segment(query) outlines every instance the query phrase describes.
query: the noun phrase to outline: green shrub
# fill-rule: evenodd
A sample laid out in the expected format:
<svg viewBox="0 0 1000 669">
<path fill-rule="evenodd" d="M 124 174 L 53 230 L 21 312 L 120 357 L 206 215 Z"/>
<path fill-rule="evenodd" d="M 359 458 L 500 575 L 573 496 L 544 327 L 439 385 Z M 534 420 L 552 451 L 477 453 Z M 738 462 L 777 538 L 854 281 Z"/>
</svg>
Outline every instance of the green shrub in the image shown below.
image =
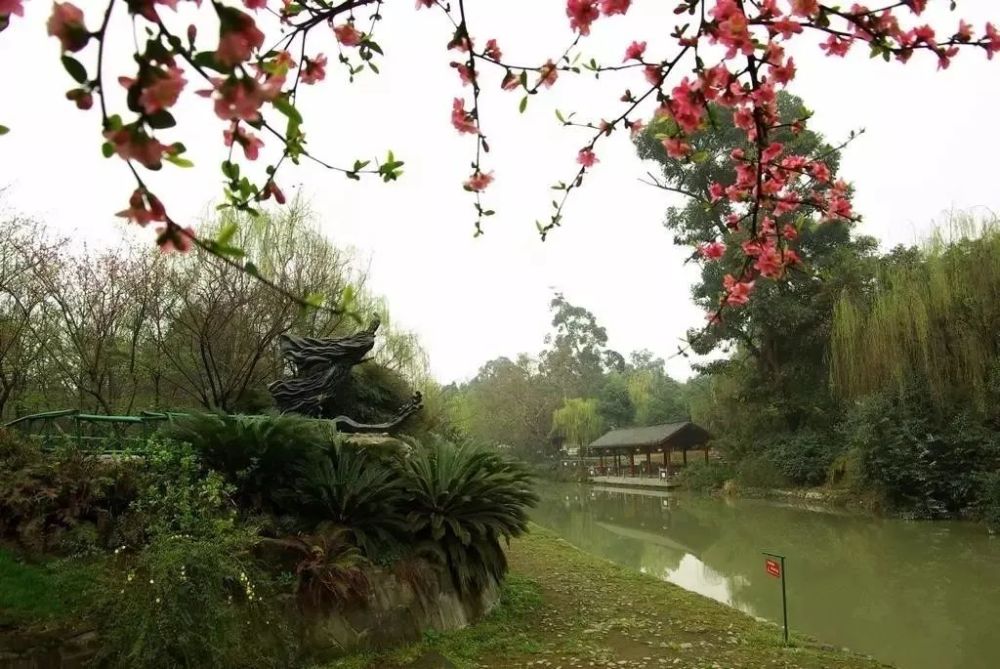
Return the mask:
<svg viewBox="0 0 1000 669">
<path fill-rule="evenodd" d="M 491 580 L 499 581 L 507 571 L 507 560 L 499 541 L 518 536 L 527 530 L 527 510 L 538 501 L 532 487 L 532 478 L 526 466 L 500 455 L 495 451 L 467 443 L 456 445 L 436 438 L 412 455 L 406 462 L 408 517 L 421 550 L 448 566 L 456 587 L 463 592 L 475 591 L 489 584 Z"/>
<path fill-rule="evenodd" d="M 180 667 L 199 668 L 288 667 L 291 651 L 283 627 L 283 612 L 276 607 L 273 585 L 253 561 L 253 549 L 257 541 L 254 530 L 217 522 L 210 531 L 195 535 L 157 534 L 142 551 L 122 557 L 122 571 L 103 587 L 97 609 L 101 624 L 102 650 L 99 665 L 135 669 Z"/>
<path fill-rule="evenodd" d="M 336 440 L 323 449 L 323 455 L 302 474 L 293 487 L 283 491 L 282 507 L 294 510 L 309 528 L 330 522 L 347 528 L 368 557 L 374 558 L 409 538 L 408 525 L 403 505 L 405 501 L 402 470 L 390 460 L 382 459 L 367 449 Z"/>
<path fill-rule="evenodd" d="M 137 480 L 135 463 L 127 460 L 111 460 L 85 454 L 73 448 L 66 448 L 51 452 L 43 452 L 34 444 L 20 442 L 6 435 L 0 444 L 0 537 L 14 542 L 29 551 L 68 554 L 87 552 L 107 546 L 116 524 L 136 495 Z"/>
<path fill-rule="evenodd" d="M 734 477 L 734 470 L 729 464 L 713 461 L 709 462 L 693 461 L 681 470 L 678 476 L 679 482 L 683 484 L 687 489 L 697 491 L 709 491 L 721 489 L 725 482 Z"/>
<path fill-rule="evenodd" d="M 190 444 L 208 469 L 218 471 L 235 487 L 240 508 L 273 511 L 282 511 L 278 494 L 294 487 L 302 471 L 309 469 L 319 456 L 321 450 L 333 437 L 332 430 L 321 421 L 291 415 L 237 416 L 213 414 L 199 414 L 177 419 L 160 433 L 168 439 Z"/>
<path fill-rule="evenodd" d="M 961 409 L 951 413 L 939 413 L 918 389 L 912 388 L 902 393 L 888 393 L 870 397 L 856 406 L 842 426 L 849 443 L 859 454 L 863 485 L 878 492 L 892 509 L 921 517 L 949 517 L 971 512 L 980 502 L 983 472 L 993 469 L 997 460 L 999 435 L 981 420 Z"/>
<path fill-rule="evenodd" d="M 782 435 L 769 445 L 766 452 L 774 467 L 791 483 L 802 486 L 816 486 L 825 483 L 829 467 L 841 450 L 839 440 L 830 435 L 808 430 L 801 430 L 796 432 Z"/>
<path fill-rule="evenodd" d="M 989 529 L 995 532 L 1000 532 L 1000 470 L 982 474 L 980 484 L 979 513 Z"/>
<path fill-rule="evenodd" d="M 284 628 L 285 614 L 276 608 L 276 585 L 262 568 L 255 554 L 259 543 L 257 527 L 241 522 L 230 495 L 231 489 L 217 472 L 203 473 L 192 449 L 160 442 L 148 449 L 145 483 L 130 510 L 130 518 L 143 528 L 135 544 L 116 550 L 119 570 L 102 585 L 96 608 L 102 636 L 101 666 L 115 667 L 279 667 L 288 666 L 291 649 Z"/>
<path fill-rule="evenodd" d="M 775 466 L 771 458 L 766 454 L 756 455 L 745 458 L 737 465 L 736 479 L 743 487 L 769 489 L 788 487 L 789 483 L 788 479 Z"/>
</svg>

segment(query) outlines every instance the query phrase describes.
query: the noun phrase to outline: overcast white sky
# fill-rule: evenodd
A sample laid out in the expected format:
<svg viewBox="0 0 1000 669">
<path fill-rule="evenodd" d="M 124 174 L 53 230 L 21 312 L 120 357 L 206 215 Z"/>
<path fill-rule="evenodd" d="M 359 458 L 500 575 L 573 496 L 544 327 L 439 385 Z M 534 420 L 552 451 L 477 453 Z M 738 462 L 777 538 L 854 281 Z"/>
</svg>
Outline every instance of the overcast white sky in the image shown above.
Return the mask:
<svg viewBox="0 0 1000 669">
<path fill-rule="evenodd" d="M 549 322 L 547 306 L 553 288 L 592 310 L 608 330 L 612 345 L 622 352 L 646 347 L 665 357 L 673 353 L 687 328 L 703 323 L 703 315 L 689 303 L 689 285 L 696 268 L 681 265 L 688 250 L 675 248 L 661 222 L 670 197 L 637 181 L 646 170 L 623 135 L 605 142 L 596 150 L 601 162 L 565 210 L 565 224 L 542 244 L 533 222 L 548 215 L 551 183 L 575 174 L 575 153 L 587 141 L 582 131 L 559 128 L 553 109 L 579 110 L 584 118 L 610 117 L 618 108 L 617 97 L 626 86 L 641 87 L 641 74 L 563 82 L 550 93 L 533 97 L 525 115 L 517 114 L 519 95 L 498 91 L 499 73 L 489 74 L 482 118 L 493 150 L 487 165 L 497 173 L 486 203 L 497 211 L 482 238 L 473 239 L 471 202 L 459 186 L 468 173 L 474 141 L 456 133 L 448 121 L 451 99 L 462 92 L 444 46 L 450 33 L 441 14 L 413 11 L 413 0 L 388 1 L 376 37 L 386 51 L 379 77 L 367 74 L 351 87 L 332 62 L 325 85 L 305 90 L 302 99 L 310 148 L 321 157 L 342 164 L 392 148 L 408 165 L 401 182 L 350 181 L 312 165 L 287 171 L 279 181 L 290 191 L 296 185 L 311 201 L 323 230 L 338 244 L 354 246 L 371 260 L 371 287 L 387 296 L 396 321 L 419 333 L 430 355 L 433 373 L 442 381 L 470 377 L 487 358 L 539 350 Z M 997 158 L 1000 154 L 1000 60 L 989 64 L 981 52 L 969 52 L 940 73 L 931 58 L 917 58 L 908 66 L 870 61 L 860 50 L 844 60 L 825 58 L 808 39 L 794 54 L 800 73 L 792 89 L 817 113 L 812 125 L 833 141 L 862 126 L 868 131 L 846 154 L 841 174 L 857 185 L 856 209 L 867 218 L 861 230 L 879 237 L 885 246 L 916 241 L 947 209 L 981 207 L 1000 210 Z M 122 208 L 133 188 L 122 162 L 100 158 L 99 114 L 78 112 L 62 96 L 71 83 L 59 64 L 57 42 L 44 34 L 49 2 L 29 0 L 25 16 L 0 35 L 0 61 L 4 76 L 0 122 L 13 130 L 0 141 L 0 185 L 9 185 L 6 205 L 93 244 L 115 239 L 126 232 L 112 214 Z M 177 110 L 182 134 L 165 133 L 163 141 L 184 140 L 197 167 L 190 170 L 166 169 L 150 180 L 177 220 L 197 220 L 220 194 L 221 123 L 199 97 Z M 561 0 L 471 0 L 469 20 L 480 39 L 496 37 L 512 62 L 538 62 L 556 54 L 571 37 Z M 673 26 L 672 1 L 639 0 L 629 17 L 598 21 L 584 52 L 617 61 L 631 39 L 648 39 L 653 57 Z M 980 29 L 986 20 L 1000 21 L 996 0 L 965 0 L 958 15 L 945 12 L 945 0 L 933 0 L 929 19 L 951 30 L 962 15 Z M 130 74 L 126 43 L 111 50 L 109 75 Z M 336 52 L 332 37 L 316 33 L 309 50 Z M 686 378 L 689 363 L 678 357 L 667 362 L 672 374 Z M 81 9 L 94 22 L 103 3 L 81 0 Z"/>
</svg>

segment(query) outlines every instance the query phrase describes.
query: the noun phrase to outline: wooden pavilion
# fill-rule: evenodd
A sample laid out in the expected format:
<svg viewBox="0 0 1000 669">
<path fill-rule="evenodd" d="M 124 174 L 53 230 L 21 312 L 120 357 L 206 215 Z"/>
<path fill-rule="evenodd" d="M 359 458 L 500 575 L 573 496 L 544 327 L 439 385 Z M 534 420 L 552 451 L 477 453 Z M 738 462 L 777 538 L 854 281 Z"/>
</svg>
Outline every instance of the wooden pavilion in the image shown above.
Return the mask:
<svg viewBox="0 0 1000 669">
<path fill-rule="evenodd" d="M 657 463 L 670 472 L 673 452 L 678 451 L 682 452 L 682 464 L 686 466 L 688 450 L 703 450 L 705 461 L 708 462 L 709 452 L 708 443 L 711 436 L 705 429 L 689 421 L 643 427 L 623 428 L 609 431 L 589 445 L 590 456 L 599 456 L 601 472 L 606 471 L 605 457 L 614 456 L 615 472 L 622 472 L 621 458 L 627 455 L 629 476 L 636 476 L 636 455 L 645 456 L 646 468 L 647 473 L 652 473 L 654 461 L 653 456 L 657 455 Z"/>
</svg>

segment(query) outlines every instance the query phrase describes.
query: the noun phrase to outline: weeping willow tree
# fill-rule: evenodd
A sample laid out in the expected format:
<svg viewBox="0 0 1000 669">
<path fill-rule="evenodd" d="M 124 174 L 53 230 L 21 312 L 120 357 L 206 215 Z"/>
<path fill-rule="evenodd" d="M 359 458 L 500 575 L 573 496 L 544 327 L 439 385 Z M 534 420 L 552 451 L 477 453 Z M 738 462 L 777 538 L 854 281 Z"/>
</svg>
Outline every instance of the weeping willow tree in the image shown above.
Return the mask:
<svg viewBox="0 0 1000 669">
<path fill-rule="evenodd" d="M 578 445 L 582 450 L 599 436 L 604 429 L 596 399 L 571 398 L 565 400 L 563 406 L 553 412 L 553 427 L 552 432 L 561 436 L 565 439 L 566 443 Z"/>
<path fill-rule="evenodd" d="M 996 379 L 1000 357 L 1000 221 L 995 218 L 978 224 L 967 216 L 953 219 L 947 228 L 938 232 L 914 259 L 886 263 L 868 299 L 846 294 L 836 303 L 831 338 L 831 380 L 837 392 L 848 398 L 856 398 L 895 386 L 900 389 L 917 382 L 936 406 L 959 401 L 981 411 L 986 409 L 992 381 Z"/>
</svg>

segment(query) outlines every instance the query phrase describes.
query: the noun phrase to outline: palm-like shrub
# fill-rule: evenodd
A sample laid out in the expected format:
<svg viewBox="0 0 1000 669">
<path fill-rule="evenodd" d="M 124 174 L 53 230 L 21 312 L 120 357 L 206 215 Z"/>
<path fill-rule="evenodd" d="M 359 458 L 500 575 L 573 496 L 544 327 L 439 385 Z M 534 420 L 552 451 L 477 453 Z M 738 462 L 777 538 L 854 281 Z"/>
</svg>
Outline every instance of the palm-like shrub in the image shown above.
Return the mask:
<svg viewBox="0 0 1000 669">
<path fill-rule="evenodd" d="M 198 414 L 177 419 L 163 429 L 162 434 L 167 438 L 191 444 L 205 466 L 221 473 L 236 486 L 240 507 L 269 511 L 285 511 L 280 503 L 294 500 L 285 493 L 294 486 L 302 471 L 307 471 L 321 460 L 323 446 L 333 438 L 332 431 L 320 421 L 288 415 L 240 416 L 213 414 Z"/>
<path fill-rule="evenodd" d="M 457 445 L 437 439 L 417 451 L 406 462 L 406 489 L 408 518 L 421 550 L 446 563 L 457 588 L 463 592 L 474 592 L 503 577 L 507 569 L 507 561 L 501 542 L 526 532 L 528 520 L 527 511 L 537 500 L 529 470 L 523 465 L 484 448 L 467 443 Z"/>
<path fill-rule="evenodd" d="M 409 535 L 403 504 L 405 500 L 401 469 L 390 459 L 384 459 L 367 449 L 335 440 L 323 448 L 323 454 L 310 468 L 303 471 L 294 488 L 287 490 L 285 494 L 295 498 L 299 507 L 298 512 L 304 523 L 314 526 L 327 521 L 348 528 L 357 544 L 369 558 L 373 558 L 390 551 Z M 290 500 L 285 506 L 293 505 Z"/>
</svg>

